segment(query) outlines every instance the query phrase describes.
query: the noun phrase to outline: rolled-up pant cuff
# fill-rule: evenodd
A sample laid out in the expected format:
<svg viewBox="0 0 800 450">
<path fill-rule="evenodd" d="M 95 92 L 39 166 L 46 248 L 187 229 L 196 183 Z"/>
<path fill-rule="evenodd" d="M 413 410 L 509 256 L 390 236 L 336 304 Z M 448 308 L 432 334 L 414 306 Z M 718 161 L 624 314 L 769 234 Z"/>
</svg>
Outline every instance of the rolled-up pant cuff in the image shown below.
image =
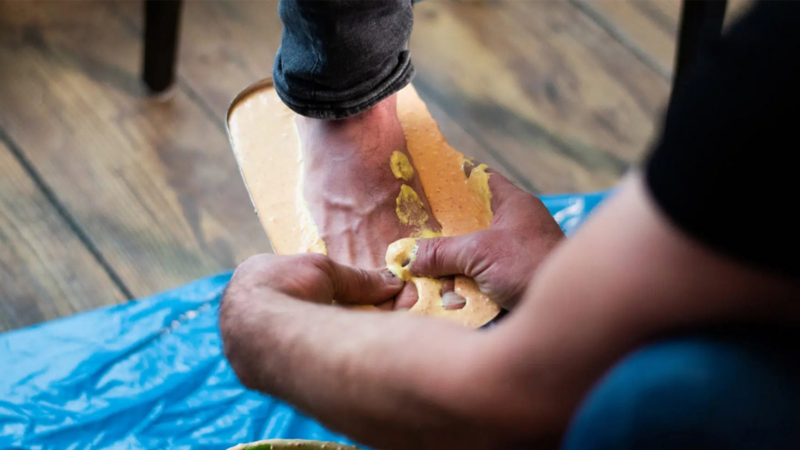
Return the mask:
<svg viewBox="0 0 800 450">
<path fill-rule="evenodd" d="M 415 69 L 410 59 L 407 56 L 403 62 L 391 76 L 367 93 L 354 98 L 336 102 L 316 102 L 301 98 L 293 97 L 285 85 L 279 81 L 280 76 L 275 76 L 273 80 L 277 94 L 289 108 L 298 114 L 308 117 L 327 120 L 343 119 L 360 114 L 399 91 L 411 82 L 415 74 Z"/>
<path fill-rule="evenodd" d="M 413 25 L 413 9 L 411 0 L 347 0 L 325 1 L 301 0 L 281 0 L 278 7 L 280 17 L 284 24 L 281 46 L 278 50 L 273 68 L 273 80 L 277 93 L 288 107 L 299 114 L 318 119 L 341 119 L 362 113 L 406 86 L 415 75 L 408 48 L 409 39 Z"/>
</svg>

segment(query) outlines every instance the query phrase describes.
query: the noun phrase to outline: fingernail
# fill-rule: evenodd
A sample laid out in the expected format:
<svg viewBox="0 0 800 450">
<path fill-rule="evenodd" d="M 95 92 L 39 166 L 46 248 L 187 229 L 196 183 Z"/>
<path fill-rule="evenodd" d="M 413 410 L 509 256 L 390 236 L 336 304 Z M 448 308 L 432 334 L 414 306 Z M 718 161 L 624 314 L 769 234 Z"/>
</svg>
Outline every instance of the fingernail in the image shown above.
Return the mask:
<svg viewBox="0 0 800 450">
<path fill-rule="evenodd" d="M 441 304 L 446 309 L 461 309 L 466 303 L 466 299 L 462 297 L 454 292 L 447 292 L 442 295 L 442 299 Z"/>
<path fill-rule="evenodd" d="M 406 312 L 410 311 L 410 308 L 398 308 L 394 310 L 396 311 L 394 312 Z"/>
<path fill-rule="evenodd" d="M 401 279 L 396 276 L 390 271 L 387 269 L 383 269 L 380 273 L 386 284 L 387 284 L 393 287 L 400 287 L 406 283 Z"/>
</svg>

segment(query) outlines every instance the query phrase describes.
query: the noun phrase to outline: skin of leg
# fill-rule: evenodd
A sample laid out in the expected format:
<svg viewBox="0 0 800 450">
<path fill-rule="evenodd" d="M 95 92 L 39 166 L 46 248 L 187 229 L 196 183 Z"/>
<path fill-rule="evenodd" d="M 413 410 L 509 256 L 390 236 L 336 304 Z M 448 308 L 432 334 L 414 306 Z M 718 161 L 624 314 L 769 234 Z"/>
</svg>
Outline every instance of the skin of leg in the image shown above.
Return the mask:
<svg viewBox="0 0 800 450">
<path fill-rule="evenodd" d="M 422 202 L 427 219 L 423 227 L 433 230 L 442 228 L 434 217 L 417 174 L 409 180 L 397 179 L 390 168 L 390 159 L 393 152 L 402 152 L 410 159 L 403 130 L 396 112 L 397 95 L 393 94 L 362 114 L 339 120 L 324 120 L 298 116 L 296 120 L 302 144 L 304 171 L 304 195 L 312 216 L 326 245 L 329 257 L 338 262 L 366 269 L 377 269 L 385 266 L 385 252 L 390 243 L 420 231 L 415 226 L 401 224 L 396 211 L 397 198 L 403 184 L 413 188 Z M 398 297 L 400 307 L 410 307 L 416 299 L 416 290 L 410 282 L 407 287 Z"/>
</svg>

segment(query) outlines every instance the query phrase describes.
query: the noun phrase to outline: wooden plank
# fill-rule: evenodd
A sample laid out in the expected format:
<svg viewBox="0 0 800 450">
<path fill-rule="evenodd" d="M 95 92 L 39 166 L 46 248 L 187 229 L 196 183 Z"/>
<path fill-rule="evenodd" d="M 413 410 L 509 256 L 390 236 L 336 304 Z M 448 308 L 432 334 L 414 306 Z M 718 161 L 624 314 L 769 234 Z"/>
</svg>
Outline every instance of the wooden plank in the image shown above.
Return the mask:
<svg viewBox="0 0 800 450">
<path fill-rule="evenodd" d="M 572 0 L 577 6 L 595 20 L 619 41 L 646 62 L 652 64 L 657 71 L 667 79 L 671 78 L 674 60 L 678 22 L 681 0 L 658 0 L 652 1 L 630 0 L 610 0 L 606 1 Z"/>
<path fill-rule="evenodd" d="M 676 40 L 682 0 L 571 0 L 575 5 L 595 21 L 615 38 L 668 79 L 672 76 L 675 57 Z M 724 26 L 728 27 L 744 14 L 753 4 L 755 0 L 730 0 Z"/>
<path fill-rule="evenodd" d="M 631 163 L 639 160 L 646 149 L 669 89 L 665 80 L 631 54 L 593 22 L 569 4 L 562 2 L 486 2 L 464 3 L 426 2 L 417 5 L 415 32 L 412 36 L 412 55 L 419 71 L 418 88 L 423 96 L 438 96 L 441 107 L 466 129 L 524 173 L 536 191 L 547 192 L 592 190 L 611 186 Z"/>
<path fill-rule="evenodd" d="M 245 192 L 223 128 L 207 116 L 202 103 L 196 102 L 191 91 L 178 88 L 170 99 L 147 99 L 139 82 L 140 37 L 106 2 L 4 2 L 0 4 L 0 105 L 0 122 L 96 246 L 135 296 L 147 295 L 216 272 L 232 268 L 249 255 L 270 249 Z"/>
<path fill-rule="evenodd" d="M 9 149 L 0 130 L 0 332 L 71 314 L 80 311 L 125 300 L 124 295 L 35 183 Z"/>
</svg>

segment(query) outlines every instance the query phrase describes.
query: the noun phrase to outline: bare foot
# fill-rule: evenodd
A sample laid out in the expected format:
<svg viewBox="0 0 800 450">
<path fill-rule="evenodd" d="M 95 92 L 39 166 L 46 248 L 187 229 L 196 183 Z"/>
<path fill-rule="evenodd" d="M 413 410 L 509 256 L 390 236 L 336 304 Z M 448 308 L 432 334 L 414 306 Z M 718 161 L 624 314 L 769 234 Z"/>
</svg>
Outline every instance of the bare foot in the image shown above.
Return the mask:
<svg viewBox="0 0 800 450">
<path fill-rule="evenodd" d="M 301 139 L 304 164 L 304 195 L 313 218 L 326 245 L 330 257 L 336 261 L 358 267 L 373 269 L 385 267 L 385 256 L 388 245 L 397 240 L 419 232 L 421 227 L 435 231 L 441 228 L 432 213 L 416 172 L 407 180 L 396 177 L 391 168 L 390 161 L 394 152 L 400 152 L 410 159 L 403 131 L 396 113 L 396 93 L 362 114 L 342 120 L 328 121 L 297 116 L 297 125 Z M 412 217 L 408 224 L 402 224 L 398 216 L 397 201 L 402 189 L 408 194 L 408 186 L 414 190 L 422 203 L 421 216 Z M 416 289 L 409 282 L 398 298 L 398 304 L 408 308 L 416 301 Z"/>
</svg>

